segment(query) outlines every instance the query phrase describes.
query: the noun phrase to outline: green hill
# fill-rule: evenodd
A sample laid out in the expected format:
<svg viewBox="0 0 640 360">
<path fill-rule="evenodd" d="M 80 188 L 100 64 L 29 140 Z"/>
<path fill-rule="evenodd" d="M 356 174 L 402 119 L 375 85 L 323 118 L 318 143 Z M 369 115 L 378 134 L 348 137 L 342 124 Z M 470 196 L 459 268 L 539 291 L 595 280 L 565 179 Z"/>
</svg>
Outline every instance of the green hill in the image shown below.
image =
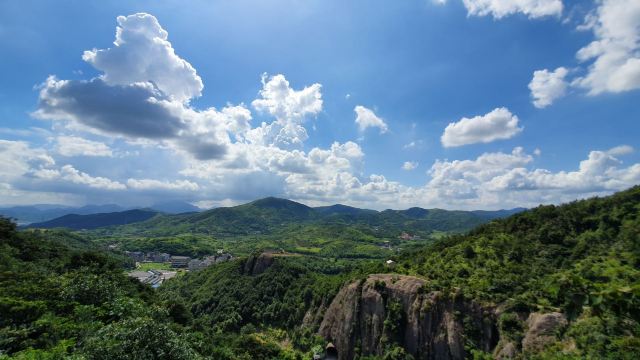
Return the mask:
<svg viewBox="0 0 640 360">
<path fill-rule="evenodd" d="M 193 256 L 203 255 L 222 248 L 237 255 L 247 255 L 256 250 L 284 250 L 288 252 L 325 257 L 333 257 L 358 259 L 389 257 L 399 249 L 421 245 L 445 234 L 463 232 L 490 220 L 494 212 L 479 214 L 467 211 L 451 211 L 436 209 L 385 210 L 381 212 L 338 205 L 314 208 L 289 200 L 270 197 L 234 207 L 223 207 L 197 213 L 189 213 L 172 215 L 160 214 L 147 220 L 126 225 L 96 228 L 85 235 L 103 245 L 120 244 L 122 249 L 133 251 L 145 251 L 160 250 L 175 254 Z M 402 233 L 408 234 L 403 238 L 399 238 Z"/>
<path fill-rule="evenodd" d="M 379 228 L 386 233 L 396 236 L 403 231 L 419 232 L 425 236 L 434 231 L 465 231 L 496 217 L 504 216 L 502 212 L 493 212 L 489 211 L 478 213 L 467 211 L 450 211 L 438 209 L 429 210 L 417 208 L 406 210 L 386 210 L 381 212 L 338 205 L 314 208 L 289 200 L 270 197 L 238 206 L 217 208 L 203 212 L 172 215 L 161 215 L 148 220 L 112 229 L 109 232 L 132 235 L 152 235 L 157 236 L 174 235 L 186 232 L 213 235 L 220 237 L 272 232 L 291 224 L 316 224 L 339 223 L 349 225 L 359 225 Z"/>
<path fill-rule="evenodd" d="M 362 216 L 380 216 L 391 224 L 406 224 L 416 220 L 448 223 L 446 211 L 417 209 L 365 213 L 341 207 L 317 210 L 275 198 L 236 207 L 211 210 L 208 215 L 157 216 L 150 220 L 126 226 L 151 226 L 168 219 L 188 228 L 196 224 L 233 224 L 240 230 L 253 215 L 270 233 L 258 238 L 241 237 L 247 251 L 260 248 L 261 242 L 306 248 L 297 253 L 279 251 L 253 254 L 169 280 L 156 291 L 123 277 L 124 257 L 96 248 L 92 232 L 74 233 L 56 230 L 15 230 L 15 225 L 0 218 L 0 358 L 153 359 L 306 359 L 321 353 L 328 342 L 333 342 L 342 359 L 477 359 L 500 358 L 552 359 L 636 359 L 640 354 L 640 186 L 607 197 L 582 200 L 559 206 L 543 206 L 480 225 L 467 233 L 450 235 L 393 256 L 390 265 L 382 257 L 356 260 L 339 255 L 362 253 L 361 245 L 378 241 L 374 229 L 366 226 Z M 332 251 L 320 257 L 305 241 L 313 237 L 324 244 L 319 251 Z M 184 244 L 196 244 L 199 238 L 194 233 Z M 288 216 L 298 216 L 296 222 L 280 223 Z M 349 220 L 335 220 L 334 216 L 350 216 Z"/>
<path fill-rule="evenodd" d="M 123 267 L 129 264 L 126 258 L 102 251 L 75 234 L 57 230 L 34 230 L 16 231 L 15 225 L 0 216 L 0 359 L 84 359 L 165 358 L 168 353 L 172 359 L 197 359 L 198 355 L 182 335 L 178 335 L 164 305 L 156 301 L 152 289 L 124 276 Z"/>
<path fill-rule="evenodd" d="M 517 357 L 578 359 L 585 358 L 635 359 L 640 352 L 640 186 L 608 197 L 583 200 L 560 206 L 543 206 L 477 227 L 468 234 L 449 237 L 396 258 L 397 263 L 392 271 L 399 276 L 411 276 L 424 284 L 421 288 L 392 293 L 392 283 L 375 283 L 375 291 L 382 295 L 385 316 L 397 316 L 397 327 L 387 328 L 387 319 L 379 330 L 388 339 L 378 345 L 379 358 L 404 359 L 408 346 L 407 330 L 420 325 L 400 307 L 393 310 L 395 296 L 439 298 L 433 309 L 433 321 L 449 317 L 447 307 L 452 305 L 455 318 L 448 328 L 442 323 L 431 331 L 448 331 L 466 356 L 480 358 L 510 351 Z M 227 334 L 273 327 L 286 329 L 288 339 L 304 351 L 327 341 L 314 337 L 341 284 L 360 284 L 367 274 L 390 272 L 379 262 L 362 263 L 354 268 L 343 262 L 310 261 L 300 257 L 275 257 L 257 273 L 247 270 L 246 262 L 232 263 L 187 276 L 161 289 L 163 296 L 182 298 L 196 318 Z M 559 320 L 546 333 L 536 334 L 533 328 L 535 319 L 552 319 L 551 315 Z M 365 326 L 355 332 L 354 343 L 371 342 L 371 328 Z M 367 310 L 370 292 L 359 301 L 364 307 L 348 317 L 360 325 L 357 313 Z M 345 296 L 332 311 L 351 311 Z M 356 354 L 372 356 L 370 352 L 356 347 Z M 434 354 L 427 351 L 417 358 L 431 358 Z"/>
</svg>

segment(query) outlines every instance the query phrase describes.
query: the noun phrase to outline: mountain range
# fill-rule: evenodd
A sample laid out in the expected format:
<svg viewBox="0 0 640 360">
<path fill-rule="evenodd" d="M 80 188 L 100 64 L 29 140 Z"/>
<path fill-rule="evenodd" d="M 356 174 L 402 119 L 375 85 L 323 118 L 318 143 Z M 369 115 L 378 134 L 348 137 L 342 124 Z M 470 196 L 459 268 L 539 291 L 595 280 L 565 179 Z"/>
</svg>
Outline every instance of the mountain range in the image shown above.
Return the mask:
<svg viewBox="0 0 640 360">
<path fill-rule="evenodd" d="M 222 207 L 205 211 L 176 214 L 166 214 L 150 209 L 88 214 L 70 214 L 47 221 L 29 224 L 28 228 L 67 228 L 76 230 L 97 228 L 118 225 L 131 225 L 122 229 L 126 233 L 144 233 L 162 230 L 163 235 L 191 232 L 232 236 L 268 232 L 287 224 L 339 224 L 358 225 L 377 228 L 384 227 L 381 231 L 392 231 L 394 234 L 399 231 L 410 230 L 417 233 L 436 231 L 459 231 L 468 229 L 493 219 L 504 217 L 525 210 L 520 208 L 494 211 L 453 211 L 438 209 L 426 209 L 415 207 L 404 210 L 390 210 L 379 211 L 357 208 L 339 204 L 330 206 L 312 207 L 290 200 L 273 197 L 268 197 L 245 204 L 232 207 Z"/>
<path fill-rule="evenodd" d="M 100 213 L 84 215 L 72 214 L 68 214 L 48 221 L 37 223 L 33 223 L 23 227 L 25 228 L 65 228 L 73 230 L 88 230 L 108 226 L 124 225 L 147 220 L 159 214 L 157 211 L 145 209 L 133 209 L 119 212 Z"/>
<path fill-rule="evenodd" d="M 132 210 L 150 218 L 140 222 L 85 231 L 49 230 L 18 230 L 7 218 L 0 219 L 0 359 L 219 359 L 234 360 L 257 359 L 421 360 L 448 359 L 637 359 L 640 354 L 640 186 L 606 197 L 577 201 L 559 206 L 541 206 L 499 219 L 505 212 L 463 212 L 415 208 L 400 210 L 371 211 L 341 205 L 313 208 L 286 199 L 268 198 L 234 207 L 174 215 Z M 155 289 L 126 277 L 124 270 L 135 266 L 124 250 L 154 251 L 202 256 L 222 248 L 235 258 L 200 270 L 184 271 Z M 398 238 L 397 229 L 459 229 L 474 222 L 482 223 L 463 233 L 447 231 L 415 241 Z M 66 217 L 66 221 L 102 220 L 101 216 Z M 122 212 L 104 214 L 108 218 L 122 216 Z M 395 229 L 385 236 L 383 228 Z M 224 239 L 224 234 L 241 234 Z"/>
<path fill-rule="evenodd" d="M 47 204 L 41 204 L 37 205 L 4 207 L 0 208 L 0 215 L 13 219 L 20 225 L 27 225 L 32 223 L 45 222 L 70 214 L 83 215 L 118 212 L 134 209 L 139 207 L 124 207 L 116 204 L 88 205 L 80 207 L 71 207 Z M 172 201 L 157 203 L 147 208 L 160 212 L 172 214 L 201 211 L 201 209 L 186 202 L 178 201 Z"/>
</svg>

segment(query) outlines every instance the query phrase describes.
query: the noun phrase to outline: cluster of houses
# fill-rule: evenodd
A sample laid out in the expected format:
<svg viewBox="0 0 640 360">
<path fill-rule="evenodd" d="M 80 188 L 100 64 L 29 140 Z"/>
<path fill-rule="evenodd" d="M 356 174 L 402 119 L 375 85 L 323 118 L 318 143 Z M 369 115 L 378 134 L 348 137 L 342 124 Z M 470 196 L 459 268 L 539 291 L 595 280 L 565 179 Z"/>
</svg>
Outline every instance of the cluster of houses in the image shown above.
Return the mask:
<svg viewBox="0 0 640 360">
<path fill-rule="evenodd" d="M 142 283 L 151 285 L 153 287 L 157 287 L 161 285 L 165 280 L 175 277 L 177 273 L 176 271 L 150 270 L 148 271 L 134 271 L 127 274 L 131 277 L 135 278 Z"/>
<path fill-rule="evenodd" d="M 221 253 L 205 257 L 202 259 L 193 259 L 188 262 L 187 266 L 190 271 L 194 271 L 202 269 L 214 264 L 228 261 L 232 259 L 232 255 L 227 253 Z"/>
<path fill-rule="evenodd" d="M 137 263 L 149 262 L 160 263 L 170 263 L 172 268 L 177 269 L 187 269 L 190 271 L 195 271 L 200 270 L 212 265 L 233 259 L 232 255 L 221 250 L 215 255 L 207 256 L 201 259 L 193 259 L 187 256 L 175 256 L 165 253 L 155 252 L 125 251 L 125 254 L 133 259 Z M 144 284 L 148 284 L 154 287 L 158 287 L 166 280 L 177 275 L 177 270 L 165 270 L 153 269 L 146 271 L 136 270 L 129 273 L 129 276 L 137 279 Z"/>
<path fill-rule="evenodd" d="M 191 271 L 199 270 L 207 267 L 211 265 L 231 260 L 233 258 L 231 254 L 226 253 L 222 250 L 218 250 L 218 254 L 207 256 L 201 259 L 193 259 L 187 256 L 173 256 L 167 253 L 153 252 L 149 252 L 145 253 L 140 251 L 125 251 L 125 255 L 129 256 L 136 262 L 147 262 L 170 263 L 172 268 L 187 268 Z"/>
<path fill-rule="evenodd" d="M 130 257 L 136 262 L 167 262 L 171 261 L 172 256 L 170 254 L 157 252 L 149 252 L 145 253 L 140 251 L 125 251 L 124 254 Z"/>
<path fill-rule="evenodd" d="M 399 239 L 404 240 L 419 240 L 421 236 L 417 235 L 412 235 L 405 232 L 402 232 L 401 235 L 398 236 Z"/>
</svg>

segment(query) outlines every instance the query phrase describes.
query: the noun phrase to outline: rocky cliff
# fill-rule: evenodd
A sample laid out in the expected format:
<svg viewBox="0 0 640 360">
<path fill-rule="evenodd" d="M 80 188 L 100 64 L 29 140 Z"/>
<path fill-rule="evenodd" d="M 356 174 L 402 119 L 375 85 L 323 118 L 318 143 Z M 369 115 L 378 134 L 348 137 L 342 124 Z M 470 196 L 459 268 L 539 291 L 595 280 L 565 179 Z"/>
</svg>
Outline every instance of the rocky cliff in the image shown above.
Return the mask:
<svg viewBox="0 0 640 360">
<path fill-rule="evenodd" d="M 455 294 L 445 295 L 439 292 L 424 292 L 425 280 L 408 276 L 385 274 L 377 274 L 344 286 L 333 300 L 325 312 L 319 330 L 320 335 L 334 344 L 338 351 L 339 360 L 351 360 L 356 355 L 381 355 L 395 346 L 402 348 L 416 359 L 463 359 L 471 355 L 465 349 L 465 345 L 491 353 L 497 350 L 496 357 L 507 358 L 517 355 L 523 346 L 528 350 L 548 342 L 547 337 L 552 336 L 552 328 L 567 325 L 562 314 L 531 314 L 528 324 L 531 330 L 526 333 L 524 344 L 507 344 L 506 352 L 496 348 L 500 340 L 495 308 L 481 305 Z"/>
<path fill-rule="evenodd" d="M 274 254 L 268 253 L 262 253 L 256 256 L 254 255 L 247 258 L 244 264 L 243 269 L 243 274 L 255 276 L 261 274 L 273 264 L 275 258 Z"/>
</svg>

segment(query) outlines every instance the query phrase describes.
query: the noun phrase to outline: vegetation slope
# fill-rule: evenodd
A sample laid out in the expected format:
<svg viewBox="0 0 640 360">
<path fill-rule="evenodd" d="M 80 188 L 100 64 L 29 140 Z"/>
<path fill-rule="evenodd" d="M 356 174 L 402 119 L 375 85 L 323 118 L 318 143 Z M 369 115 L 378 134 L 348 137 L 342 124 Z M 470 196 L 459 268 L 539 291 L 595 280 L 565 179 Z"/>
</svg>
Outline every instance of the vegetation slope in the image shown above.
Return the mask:
<svg viewBox="0 0 640 360">
<path fill-rule="evenodd" d="M 58 357 L 131 359 L 152 358 L 273 359 L 309 358 L 325 344 L 317 335 L 318 321 L 337 292 L 344 285 L 373 273 L 391 272 L 416 276 L 426 280 L 425 292 L 436 291 L 457 296 L 500 309 L 497 320 L 501 338 L 518 343 L 526 330 L 525 315 L 532 312 L 561 312 L 568 318 L 568 325 L 540 352 L 521 355 L 530 358 L 549 358 L 576 359 L 586 358 L 635 359 L 640 353 L 640 186 L 607 197 L 578 201 L 560 206 L 543 206 L 479 226 L 467 234 L 449 236 L 417 249 L 411 249 L 393 258 L 398 264 L 391 270 L 378 259 L 355 262 L 345 258 L 272 254 L 260 261 L 258 254 L 218 265 L 171 280 L 156 291 L 123 277 L 121 259 L 92 249 L 92 240 L 71 233 L 30 231 L 20 232 L 7 220 L 0 221 L 0 351 L 15 358 Z M 399 347 L 393 347 L 394 351 L 383 355 L 384 359 L 410 359 Z M 491 356 L 476 349 L 468 353 L 480 358 Z M 473 350 L 475 340 L 470 335 L 466 345 Z"/>
</svg>

